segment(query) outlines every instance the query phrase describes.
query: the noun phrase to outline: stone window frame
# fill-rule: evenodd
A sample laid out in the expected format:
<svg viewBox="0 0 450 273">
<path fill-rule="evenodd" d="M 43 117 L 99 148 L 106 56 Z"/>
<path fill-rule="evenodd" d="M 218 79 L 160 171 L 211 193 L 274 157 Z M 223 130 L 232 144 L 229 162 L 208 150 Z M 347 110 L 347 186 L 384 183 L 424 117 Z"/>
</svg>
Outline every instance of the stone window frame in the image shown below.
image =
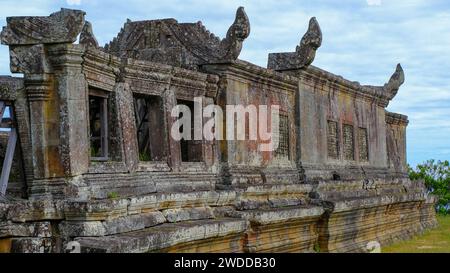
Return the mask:
<svg viewBox="0 0 450 273">
<path fill-rule="evenodd" d="M 166 154 L 164 156 L 164 160 L 150 160 L 146 161 L 144 160 L 140 160 L 139 147 L 137 147 L 138 158 L 139 165 L 144 168 L 149 168 L 155 165 L 165 164 L 168 168 L 168 161 L 170 156 L 169 151 L 169 145 L 167 140 L 169 129 L 167 125 L 166 111 L 165 106 L 165 101 L 163 96 L 159 94 L 147 93 L 136 92 L 132 92 L 133 100 L 133 106 L 135 118 L 136 119 L 135 107 L 134 103 L 135 103 L 135 96 L 150 97 L 154 97 L 158 98 L 162 108 L 161 114 L 162 114 L 161 118 L 162 120 L 163 128 L 161 128 L 163 136 L 163 143 L 164 149 Z M 139 146 L 139 141 L 137 137 L 138 133 L 138 129 L 136 126 L 136 141 Z"/>
<path fill-rule="evenodd" d="M 205 145 L 204 140 L 191 140 L 189 141 L 193 141 L 197 144 L 195 145 L 200 145 L 201 160 L 191 161 L 184 161 L 183 158 L 183 151 L 182 142 L 183 140 L 178 141 L 178 142 L 180 146 L 180 162 L 182 166 L 188 169 L 190 168 L 194 168 L 194 169 L 199 166 L 203 166 L 205 162 L 204 145 Z M 187 102 L 192 103 L 194 108 L 195 107 L 195 103 L 193 99 L 194 98 L 178 97 L 177 95 L 176 99 L 176 103 L 179 104 L 184 101 Z M 194 119 L 194 113 L 195 112 L 191 111 L 191 116 L 193 122 Z M 191 130 L 193 130 L 194 130 L 194 125 L 192 122 L 191 126 Z M 202 117 L 202 127 L 203 125 L 203 115 Z M 194 137 L 193 135 L 193 131 L 192 132 L 192 137 Z"/>
<path fill-rule="evenodd" d="M 101 136 L 100 136 L 102 155 L 97 157 L 93 157 L 89 152 L 90 161 L 102 162 L 110 160 L 109 147 L 109 143 L 110 139 L 109 134 L 109 125 L 108 127 L 109 119 L 109 113 L 108 115 L 110 96 L 110 91 L 103 90 L 93 86 L 89 86 L 88 91 L 88 123 L 89 143 L 89 147 L 91 147 L 91 128 L 89 112 L 90 110 L 89 104 L 89 100 L 91 96 L 103 99 L 102 100 L 102 104 L 100 109 L 102 110 L 100 116 L 101 120 Z"/>
<path fill-rule="evenodd" d="M 176 105 L 178 100 L 194 101 L 194 97 L 203 96 L 204 100 L 210 97 L 205 97 L 203 92 L 197 93 L 196 89 L 189 93 L 187 92 L 188 90 L 173 88 L 169 86 L 163 87 L 150 83 L 144 86 L 139 86 L 131 85 L 131 94 L 156 96 L 160 97 L 162 100 L 164 111 L 164 127 L 166 131 L 166 139 L 165 143 L 167 152 L 167 161 L 139 161 L 138 154 L 136 155 L 137 167 L 136 171 L 155 172 L 172 172 L 176 171 L 189 172 L 203 172 L 208 170 L 210 162 L 207 160 L 211 160 L 207 156 L 208 152 L 206 146 L 207 145 L 205 140 L 202 141 L 202 161 L 190 162 L 182 161 L 181 156 L 181 149 L 179 141 L 172 140 L 170 136 L 172 118 L 169 110 Z M 139 78 L 137 81 L 141 81 Z"/>
<path fill-rule="evenodd" d="M 327 121 L 326 135 L 327 139 L 327 157 L 329 160 L 340 161 L 342 153 L 341 150 L 341 132 L 340 123 L 338 120 L 330 118 L 328 118 Z M 335 123 L 336 127 L 336 149 L 337 149 L 336 153 L 336 157 L 331 157 L 328 150 L 328 144 L 329 138 L 328 140 L 329 132 L 329 125 L 328 127 L 329 122 L 331 122 Z"/>
<path fill-rule="evenodd" d="M 342 154 L 343 160 L 348 161 L 356 161 L 355 150 L 356 152 L 355 145 L 356 145 L 355 140 L 355 125 L 349 122 L 343 122 L 342 125 Z M 345 128 L 348 126 L 352 128 L 351 132 L 352 134 L 352 146 L 351 144 L 352 150 L 352 158 L 348 158 L 346 157 L 345 144 L 345 138 L 344 133 L 345 135 Z"/>
<path fill-rule="evenodd" d="M 358 126 L 358 145 L 358 158 L 359 162 L 363 163 L 367 163 L 370 162 L 370 158 L 369 139 L 369 131 L 367 127 Z M 366 153 L 367 159 L 363 159 L 361 158 L 360 147 L 360 130 L 365 130 L 366 138 L 365 136 L 366 148 Z"/>
<path fill-rule="evenodd" d="M 152 96 L 160 98 L 162 106 L 163 112 L 163 128 L 165 131 L 164 148 L 166 151 L 166 156 L 165 160 L 161 161 L 143 161 L 139 160 L 139 154 L 138 141 L 136 136 L 136 147 L 134 148 L 136 153 L 135 159 L 137 163 L 136 171 L 143 172 L 169 172 L 173 171 L 171 164 L 172 151 L 170 147 L 170 136 L 169 119 L 167 105 L 168 101 L 166 96 L 169 89 L 162 88 L 157 85 L 152 85 L 155 83 L 147 83 L 143 85 L 133 85 L 136 83 L 141 83 L 145 82 L 144 80 L 139 78 L 140 79 L 133 79 L 130 90 L 129 91 L 131 94 L 132 99 L 133 117 L 135 123 L 134 104 L 134 96 Z M 134 134 L 137 135 L 137 129 L 135 126 L 135 130 Z"/>
<path fill-rule="evenodd" d="M 290 123 L 289 124 L 290 119 L 289 114 L 286 112 L 281 112 L 280 110 L 279 117 L 279 145 L 277 149 L 275 150 L 275 154 L 277 158 L 283 158 L 289 160 L 291 159 L 291 150 L 290 139 L 291 139 L 289 127 Z M 287 127 L 286 130 L 286 138 L 287 138 L 285 147 L 281 147 L 282 137 L 281 132 L 282 120 L 282 116 L 284 120 L 285 118 L 285 123 Z M 282 149 L 281 153 L 280 149 Z"/>
</svg>

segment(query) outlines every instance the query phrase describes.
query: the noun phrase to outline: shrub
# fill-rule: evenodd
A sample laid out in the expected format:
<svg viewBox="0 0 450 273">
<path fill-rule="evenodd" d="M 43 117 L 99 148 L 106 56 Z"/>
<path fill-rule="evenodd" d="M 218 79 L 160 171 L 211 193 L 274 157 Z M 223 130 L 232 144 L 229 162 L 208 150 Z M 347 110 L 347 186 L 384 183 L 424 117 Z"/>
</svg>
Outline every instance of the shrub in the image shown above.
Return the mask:
<svg viewBox="0 0 450 273">
<path fill-rule="evenodd" d="M 417 165 L 415 169 L 408 166 L 409 176 L 411 180 L 424 180 L 427 188 L 429 192 L 438 197 L 438 201 L 436 205 L 436 212 L 443 214 L 450 214 L 450 165 L 449 161 L 441 161 L 429 160 L 424 163 Z"/>
<path fill-rule="evenodd" d="M 110 192 L 107 194 L 107 198 L 110 199 L 116 199 L 120 197 L 118 193 L 116 192 Z"/>
</svg>

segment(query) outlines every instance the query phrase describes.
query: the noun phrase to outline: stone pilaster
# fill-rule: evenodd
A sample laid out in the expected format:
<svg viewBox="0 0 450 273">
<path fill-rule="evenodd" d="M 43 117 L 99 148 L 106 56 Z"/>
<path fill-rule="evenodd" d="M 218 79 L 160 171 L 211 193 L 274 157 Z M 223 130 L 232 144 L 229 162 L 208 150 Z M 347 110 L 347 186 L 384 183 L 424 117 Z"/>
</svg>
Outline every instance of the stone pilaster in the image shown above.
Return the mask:
<svg viewBox="0 0 450 273">
<path fill-rule="evenodd" d="M 59 114 L 56 108 L 53 74 L 25 74 L 25 87 L 27 94 L 30 111 L 30 133 L 32 148 L 33 168 L 34 178 L 39 179 L 62 176 L 64 170 L 60 164 L 61 160 L 58 148 L 59 140 L 59 130 L 56 130 L 59 122 Z"/>
<path fill-rule="evenodd" d="M 204 139 L 203 142 L 203 159 L 206 164 L 208 167 L 212 167 L 216 161 L 217 155 L 214 143 L 216 142 Z M 203 96 L 202 99 L 203 104 L 203 108 L 207 107 L 209 105 L 214 105 L 214 102 L 213 98 L 211 98 Z M 204 126 L 210 119 L 214 119 L 214 117 L 210 117 L 212 118 L 203 118 L 203 124 L 202 131 L 204 127 Z"/>
<path fill-rule="evenodd" d="M 173 139 L 170 135 L 170 131 L 177 118 L 171 116 L 171 111 L 177 104 L 176 96 L 173 90 L 169 89 L 164 92 L 163 95 L 164 108 L 166 112 L 167 128 L 168 132 L 167 136 L 169 145 L 169 164 L 172 170 L 176 171 L 180 170 L 182 160 L 181 155 L 181 151 L 180 142 Z"/>
<path fill-rule="evenodd" d="M 55 88 L 55 93 L 58 102 L 55 110 L 59 112 L 59 124 L 56 124 L 56 129 L 59 133 L 60 138 L 59 151 L 61 158 L 61 163 L 65 176 L 75 176 L 86 172 L 89 165 L 89 142 L 87 129 L 87 123 L 88 111 L 86 102 L 87 100 L 87 85 L 84 74 L 82 72 L 82 66 L 84 49 L 83 46 L 70 44 L 57 44 L 59 45 L 49 46 L 48 50 L 55 80 L 54 84 Z"/>
</svg>

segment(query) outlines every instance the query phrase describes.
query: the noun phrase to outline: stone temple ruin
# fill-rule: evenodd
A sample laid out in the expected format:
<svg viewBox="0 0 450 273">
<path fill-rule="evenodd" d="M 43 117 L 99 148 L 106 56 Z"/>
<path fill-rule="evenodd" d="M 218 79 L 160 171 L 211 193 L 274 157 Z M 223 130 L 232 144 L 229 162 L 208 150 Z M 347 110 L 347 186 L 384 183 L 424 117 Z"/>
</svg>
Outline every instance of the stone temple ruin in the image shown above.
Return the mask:
<svg viewBox="0 0 450 273">
<path fill-rule="evenodd" d="M 245 41 L 250 33 L 250 23 L 243 8 L 239 8 L 225 38 L 219 39 L 200 23 L 180 23 L 173 19 L 126 22 L 115 39 L 103 47 L 99 46 L 83 11 L 66 9 L 41 17 L 9 17 L 1 35 L 1 42 L 9 47 L 11 72 L 23 74 L 23 78 L 0 76 L 0 112 L 9 112 L 1 122 L 0 146 L 2 169 L 2 186 L 7 192 L 0 197 L 0 252 L 65 252 L 67 246 L 79 245 L 84 252 L 365 252 L 368 242 L 376 241 L 384 245 L 412 236 L 436 225 L 434 208 L 435 198 L 429 195 L 422 183 L 410 181 L 407 175 L 406 156 L 406 137 L 407 117 L 384 110 L 405 81 L 401 65 L 383 86 L 367 86 L 347 80 L 311 65 L 322 42 L 321 30 L 315 18 L 310 19 L 309 28 L 294 52 L 269 54 L 268 69 L 237 59 Z M 280 105 L 280 145 L 275 152 L 257 151 L 258 141 L 194 140 L 175 141 L 168 134 L 175 120 L 169 111 L 179 103 L 192 106 L 194 97 L 203 97 L 203 105 L 250 104 Z"/>
</svg>

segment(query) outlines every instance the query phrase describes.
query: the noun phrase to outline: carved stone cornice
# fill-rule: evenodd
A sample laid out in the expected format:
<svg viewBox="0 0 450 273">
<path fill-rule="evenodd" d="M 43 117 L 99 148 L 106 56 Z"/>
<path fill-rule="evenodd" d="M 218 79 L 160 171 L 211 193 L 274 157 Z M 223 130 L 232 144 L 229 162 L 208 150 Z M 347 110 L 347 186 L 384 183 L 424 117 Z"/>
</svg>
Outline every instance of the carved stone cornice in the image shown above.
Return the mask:
<svg viewBox="0 0 450 273">
<path fill-rule="evenodd" d="M 397 113 L 389 112 L 390 111 L 385 111 L 386 119 L 386 123 L 389 124 L 402 125 L 407 126 L 409 123 L 408 116 Z"/>
<path fill-rule="evenodd" d="M 81 65 L 83 61 L 84 47 L 79 45 L 69 44 L 55 44 L 57 45 L 48 46 L 47 49 L 49 57 L 49 60 L 51 64 L 53 69 L 57 70 L 80 69 L 81 71 Z"/>
<path fill-rule="evenodd" d="M 273 70 L 267 69 L 242 60 L 237 60 L 233 62 L 228 64 L 217 64 L 203 65 L 202 69 L 209 73 L 213 73 L 233 78 L 239 80 L 243 80 L 244 79 L 256 83 L 270 86 L 276 89 L 282 89 L 286 90 L 290 92 L 296 92 L 298 89 L 298 78 L 294 77 L 290 75 L 277 72 Z"/>
<path fill-rule="evenodd" d="M 47 74 L 40 74 L 36 75 L 35 74 L 31 75 L 26 75 L 24 81 L 28 99 L 30 101 L 44 101 L 49 99 L 49 93 L 53 87 L 53 83 L 51 75 Z"/>
<path fill-rule="evenodd" d="M 121 60 L 117 57 L 110 54 L 104 52 L 96 48 L 91 47 L 87 47 L 83 56 L 83 63 L 82 65 L 83 71 L 90 86 L 98 88 L 109 91 L 112 91 L 119 77 L 121 64 Z"/>
<path fill-rule="evenodd" d="M 170 84 L 171 79 L 172 67 L 168 65 L 145 61 L 126 58 L 123 64 L 124 66 L 122 71 L 124 78 L 131 79 L 150 81 L 157 83 L 164 84 Z"/>
<path fill-rule="evenodd" d="M 301 79 L 304 84 L 310 82 L 312 85 L 318 82 L 330 85 L 330 88 L 339 90 L 350 94 L 358 98 L 372 102 L 376 102 L 380 106 L 385 108 L 393 98 L 404 81 L 404 75 L 400 65 L 398 65 L 396 71 L 387 84 L 383 86 L 378 86 L 362 85 L 358 82 L 350 81 L 342 77 L 313 66 L 310 66 L 304 69 L 293 71 L 289 71 L 289 73 Z"/>
<path fill-rule="evenodd" d="M 94 48 L 87 48 L 83 56 L 83 63 L 82 67 L 88 81 L 89 85 L 112 91 L 109 87 L 115 84 L 115 82 L 132 82 L 131 87 L 135 91 L 140 91 L 157 95 L 161 95 L 162 90 L 174 88 L 180 92 L 185 93 L 185 97 L 197 95 L 205 95 L 213 98 L 217 92 L 218 76 L 201 72 L 148 61 L 126 58 L 120 59 L 117 57 Z M 141 90 L 144 88 L 150 88 L 152 85 L 154 90 Z"/>
</svg>

